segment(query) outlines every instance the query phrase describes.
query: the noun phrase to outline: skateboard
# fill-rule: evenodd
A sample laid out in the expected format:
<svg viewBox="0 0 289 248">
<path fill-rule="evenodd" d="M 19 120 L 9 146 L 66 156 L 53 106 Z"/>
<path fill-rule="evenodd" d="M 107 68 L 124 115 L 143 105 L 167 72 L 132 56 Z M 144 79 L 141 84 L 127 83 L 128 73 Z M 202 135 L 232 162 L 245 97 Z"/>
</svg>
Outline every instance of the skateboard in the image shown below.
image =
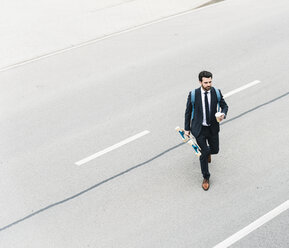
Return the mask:
<svg viewBox="0 0 289 248">
<path fill-rule="evenodd" d="M 188 143 L 189 145 L 193 147 L 194 151 L 196 156 L 201 156 L 200 148 L 199 147 L 194 136 L 190 134 L 190 136 L 185 135 L 185 133 L 184 129 L 179 128 L 181 127 L 176 127 L 175 130 L 181 135 L 183 142 Z"/>
</svg>

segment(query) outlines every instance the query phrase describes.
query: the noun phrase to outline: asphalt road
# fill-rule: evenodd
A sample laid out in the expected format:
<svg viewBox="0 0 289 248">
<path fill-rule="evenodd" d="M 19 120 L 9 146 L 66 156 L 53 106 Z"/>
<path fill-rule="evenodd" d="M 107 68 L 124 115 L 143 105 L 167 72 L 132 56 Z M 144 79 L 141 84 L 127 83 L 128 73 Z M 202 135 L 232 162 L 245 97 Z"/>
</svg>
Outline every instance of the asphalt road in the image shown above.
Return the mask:
<svg viewBox="0 0 289 248">
<path fill-rule="evenodd" d="M 12 69 L 0 73 L 1 94 L 0 139 L 0 248 L 65 247 L 212 247 L 219 243 L 289 199 L 289 178 L 288 155 L 289 117 L 288 113 L 289 95 L 287 73 L 289 64 L 288 1 L 284 0 L 275 1 L 228 0 L 221 3 L 157 23 L 86 46 Z M 197 74 L 204 69 L 214 72 L 214 85 L 222 90 L 224 94 L 255 80 L 262 83 L 226 98 L 229 108 L 228 118 L 221 126 L 219 155 L 212 157 L 210 191 L 204 192 L 201 187 L 202 179 L 198 161 L 188 146 L 182 144 L 174 129 L 178 125 L 183 126 L 186 97 L 191 89 L 198 87 Z M 289 247 L 288 231 L 289 211 L 287 210 L 275 218 L 232 245 L 232 247 Z M 76 165 L 77 161 L 145 130 L 150 130 L 149 134 L 80 166 Z"/>
</svg>

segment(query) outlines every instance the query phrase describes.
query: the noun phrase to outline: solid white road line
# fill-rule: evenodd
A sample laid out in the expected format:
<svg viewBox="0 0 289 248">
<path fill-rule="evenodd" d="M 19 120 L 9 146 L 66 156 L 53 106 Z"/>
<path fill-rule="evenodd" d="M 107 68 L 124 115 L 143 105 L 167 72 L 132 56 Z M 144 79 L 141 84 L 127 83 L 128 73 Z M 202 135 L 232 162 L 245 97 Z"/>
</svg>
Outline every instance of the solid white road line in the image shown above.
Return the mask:
<svg viewBox="0 0 289 248">
<path fill-rule="evenodd" d="M 10 65 L 0 68 L 0 72 L 2 72 L 28 64 L 37 61 L 50 57 L 60 54 L 92 44 L 107 39 L 123 34 L 136 30 L 155 24 L 162 22 L 181 16 L 189 14 L 193 12 L 196 12 L 201 11 L 207 8 L 213 7 L 219 5 L 224 4 L 223 0 L 222 2 L 216 3 L 206 6 L 199 8 L 198 7 L 185 11 L 165 17 L 152 21 L 142 24 L 123 30 L 112 33 L 99 38 L 94 39 L 87 41 L 62 49 L 43 55 L 30 59 Z"/>
<path fill-rule="evenodd" d="M 139 138 L 151 132 L 147 130 L 146 130 L 142 132 L 124 140 L 114 145 L 107 148 L 92 155 L 77 162 L 75 164 L 80 166 L 100 156 L 118 148 Z"/>
<path fill-rule="evenodd" d="M 225 98 L 226 98 L 239 92 L 255 85 L 261 83 L 261 82 L 262 81 L 256 80 L 243 86 L 229 92 L 222 96 Z"/>
<path fill-rule="evenodd" d="M 247 235 L 264 224 L 271 220 L 283 212 L 289 209 L 289 200 L 287 200 L 287 201 L 277 207 L 261 217 L 249 225 L 239 231 L 222 242 L 213 247 L 214 248 L 224 248 L 228 247 Z"/>
</svg>

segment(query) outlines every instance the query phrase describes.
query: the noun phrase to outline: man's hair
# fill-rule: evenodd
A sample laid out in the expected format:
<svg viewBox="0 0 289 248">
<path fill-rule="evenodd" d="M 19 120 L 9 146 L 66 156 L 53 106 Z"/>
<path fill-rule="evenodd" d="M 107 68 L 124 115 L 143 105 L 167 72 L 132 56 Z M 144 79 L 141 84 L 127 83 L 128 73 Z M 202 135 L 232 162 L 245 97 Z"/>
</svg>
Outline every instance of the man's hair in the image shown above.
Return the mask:
<svg viewBox="0 0 289 248">
<path fill-rule="evenodd" d="M 205 77 L 206 78 L 210 78 L 211 77 L 212 79 L 213 76 L 211 72 L 206 71 L 202 71 L 200 72 L 198 78 L 199 76 L 199 81 L 202 82 L 202 78 Z"/>
</svg>

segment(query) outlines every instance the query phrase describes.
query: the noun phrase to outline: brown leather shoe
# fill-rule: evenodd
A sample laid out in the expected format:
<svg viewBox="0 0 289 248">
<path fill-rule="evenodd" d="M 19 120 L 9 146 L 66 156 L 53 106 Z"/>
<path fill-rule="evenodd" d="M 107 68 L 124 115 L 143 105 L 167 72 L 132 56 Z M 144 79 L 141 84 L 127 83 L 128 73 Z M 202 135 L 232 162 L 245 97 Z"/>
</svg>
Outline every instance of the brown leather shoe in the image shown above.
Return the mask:
<svg viewBox="0 0 289 248">
<path fill-rule="evenodd" d="M 209 189 L 210 185 L 209 183 L 209 179 L 204 179 L 202 184 L 202 188 L 206 191 Z"/>
<path fill-rule="evenodd" d="M 211 163 L 211 154 L 209 154 L 208 159 L 208 163 Z"/>
</svg>

